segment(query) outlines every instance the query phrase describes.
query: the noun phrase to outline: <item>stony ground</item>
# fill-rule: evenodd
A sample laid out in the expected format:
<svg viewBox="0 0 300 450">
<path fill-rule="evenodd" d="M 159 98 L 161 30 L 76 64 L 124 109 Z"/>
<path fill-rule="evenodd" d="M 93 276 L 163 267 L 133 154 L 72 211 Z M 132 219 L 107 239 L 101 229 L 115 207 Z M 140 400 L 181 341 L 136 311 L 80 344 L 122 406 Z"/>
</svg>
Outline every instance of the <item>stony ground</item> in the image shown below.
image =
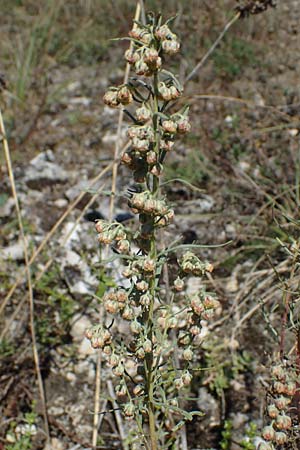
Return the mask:
<svg viewBox="0 0 300 450">
<path fill-rule="evenodd" d="M 86 327 L 98 318 L 98 298 L 109 281 L 109 271 L 103 271 L 92 221 L 97 213 L 108 218 L 111 169 L 90 184 L 113 160 L 118 113 L 103 107 L 102 96 L 108 85 L 122 82 L 124 66 L 121 56 L 127 44 L 107 41 L 111 37 L 125 35 L 133 17 L 135 2 L 117 0 L 106 5 L 101 2 L 70 2 L 66 5 L 43 2 L 38 6 L 31 0 L 10 2 L 1 0 L 4 57 L 0 67 L 7 84 L 1 99 L 25 230 L 32 255 L 69 207 L 69 212 L 32 264 L 37 335 L 52 438 L 51 447 L 45 447 L 41 411 L 31 347 L 28 304 L 24 274 L 1 314 L 0 381 L 0 449 L 69 450 L 91 447 L 92 418 L 96 356 L 82 336 Z M 182 234 L 184 241 L 217 246 L 203 249 L 201 256 L 214 262 L 215 271 L 207 283 L 219 295 L 224 311 L 213 326 L 205 347 L 199 351 L 198 363 L 209 369 L 196 377 L 187 407 L 203 409 L 207 414 L 187 425 L 188 449 L 220 448 L 225 421 L 231 421 L 233 429 L 230 449 L 247 448 L 237 444 L 243 440 L 251 423 L 262 427 L 268 369 L 279 348 L 271 330 L 279 330 L 283 312 L 281 282 L 290 276 L 291 260 L 281 243 L 297 243 L 299 212 L 299 124 L 300 100 L 298 75 L 300 70 L 299 6 L 297 0 L 287 0 L 268 12 L 236 23 L 220 46 L 195 78 L 186 85 L 184 102 L 191 102 L 192 133 L 177 145 L 177 152 L 170 157 L 166 179 L 183 178 L 203 191 L 195 191 L 179 181 L 169 184 L 166 191 L 175 208 L 176 218 L 165 240 Z M 210 46 L 228 20 L 235 2 L 188 2 L 170 0 L 162 6 L 156 1 L 149 2 L 149 9 L 162 8 L 166 16 L 179 12 L 175 24 L 182 39 L 182 58 L 175 63 L 182 80 Z M 0 221 L 0 254 L 1 296 L 3 300 L 24 269 L 24 254 L 4 158 L 1 154 Z M 114 413 L 107 413 L 101 420 L 99 448 L 121 449 L 120 431 Z M 35 413 L 30 447 L 25 447 L 24 426 L 27 412 Z M 111 408 L 108 392 L 110 373 L 103 369 L 103 410 Z M 127 189 L 130 175 L 120 167 L 117 188 L 122 195 Z M 128 212 L 125 197 L 119 195 L 115 215 Z M 286 353 L 293 347 L 293 333 L 287 333 Z M 297 271 L 291 285 L 296 290 L 299 281 Z M 121 144 L 126 144 L 125 125 Z M 123 423 L 126 432 L 130 424 Z"/>
</svg>

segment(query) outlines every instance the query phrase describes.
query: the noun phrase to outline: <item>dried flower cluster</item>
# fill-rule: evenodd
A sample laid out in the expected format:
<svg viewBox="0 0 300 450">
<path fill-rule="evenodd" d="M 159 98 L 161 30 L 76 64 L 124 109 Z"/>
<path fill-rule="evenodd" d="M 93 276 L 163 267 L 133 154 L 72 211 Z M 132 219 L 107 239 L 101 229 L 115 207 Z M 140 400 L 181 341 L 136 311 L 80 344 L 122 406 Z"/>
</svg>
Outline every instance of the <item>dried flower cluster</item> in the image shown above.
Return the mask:
<svg viewBox="0 0 300 450">
<path fill-rule="evenodd" d="M 144 440 L 152 450 L 169 447 L 177 423 L 185 417 L 178 404 L 178 392 L 190 384 L 192 377 L 190 368 L 197 348 L 203 340 L 207 332 L 207 322 L 220 308 L 220 302 L 203 289 L 192 295 L 185 295 L 186 278 L 191 275 L 201 277 L 214 269 L 210 263 L 201 261 L 196 254 L 189 251 L 178 257 L 177 273 L 172 286 L 162 289 L 161 284 L 163 268 L 167 263 L 173 247 L 158 251 L 157 244 L 157 229 L 168 225 L 173 220 L 174 212 L 160 192 L 160 179 L 166 155 L 174 148 L 175 138 L 189 132 L 191 127 L 186 106 L 174 113 L 170 111 L 172 104 L 182 95 L 182 87 L 175 76 L 162 68 L 163 55 L 174 55 L 179 51 L 180 45 L 177 37 L 170 29 L 168 23 L 161 24 L 161 17 L 149 16 L 147 25 L 135 24 L 130 33 L 131 47 L 124 55 L 136 74 L 147 77 L 141 80 L 131 79 L 128 84 L 109 88 L 104 97 L 104 102 L 111 107 L 129 106 L 132 110 L 128 112 L 134 123 L 127 129 L 131 148 L 121 156 L 121 160 L 133 173 L 134 182 L 139 183 L 136 189 L 128 192 L 128 205 L 139 220 L 139 229 L 134 233 L 119 224 L 96 221 L 99 243 L 113 245 L 114 249 L 125 262 L 123 273 L 125 282 L 104 294 L 102 301 L 107 314 L 109 327 L 95 326 L 86 331 L 86 335 L 94 348 L 101 348 L 117 379 L 116 392 L 122 404 L 125 417 L 135 420 L 140 431 L 144 430 Z M 123 322 L 124 334 L 114 335 L 114 324 Z M 178 352 L 180 366 L 174 364 L 174 351 Z M 137 103 L 136 109 L 131 108 Z"/>
<path fill-rule="evenodd" d="M 276 7 L 277 1 L 278 0 L 237 0 L 238 4 L 236 8 L 237 11 L 240 12 L 242 17 L 244 17 L 250 15 L 257 14 L 261 13 L 265 11 L 270 7 Z"/>
<path fill-rule="evenodd" d="M 293 426 L 291 415 L 291 404 L 297 390 L 294 373 L 286 364 L 275 364 L 271 370 L 272 380 L 270 388 L 269 403 L 267 407 L 267 415 L 271 423 L 263 428 L 262 433 L 262 437 L 266 442 L 259 445 L 259 450 L 273 450 L 276 448 L 281 448 L 281 446 L 288 443 L 292 434 Z"/>
</svg>

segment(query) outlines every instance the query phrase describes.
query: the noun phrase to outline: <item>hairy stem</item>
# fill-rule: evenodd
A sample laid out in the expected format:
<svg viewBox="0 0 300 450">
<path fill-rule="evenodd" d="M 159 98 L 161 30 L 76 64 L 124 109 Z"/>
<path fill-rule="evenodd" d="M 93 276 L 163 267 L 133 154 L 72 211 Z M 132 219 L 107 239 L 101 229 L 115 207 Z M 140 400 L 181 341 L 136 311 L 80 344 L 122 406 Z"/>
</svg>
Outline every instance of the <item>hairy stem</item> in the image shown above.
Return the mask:
<svg viewBox="0 0 300 450">
<path fill-rule="evenodd" d="M 153 354 L 151 353 L 146 356 L 146 363 L 145 367 L 146 371 L 146 390 L 148 415 L 151 450 L 158 450 L 157 438 L 155 422 L 154 391 L 154 375 Z M 153 333 L 153 325 L 154 321 L 153 319 L 154 305 L 156 281 L 156 275 L 154 273 L 149 286 L 151 297 L 149 308 L 146 315 L 146 321 L 147 337 L 152 343 Z M 158 88 L 158 76 L 155 72 L 153 83 L 154 92 L 153 105 L 153 113 L 154 115 L 153 124 L 155 136 L 155 150 L 158 155 L 159 149 L 158 121 L 158 117 L 156 113 L 158 112 L 158 100 L 157 96 Z M 153 229 L 151 238 L 150 253 L 150 258 L 155 261 L 157 260 L 157 253 L 156 238 L 154 228 L 154 223 L 152 223 Z M 154 174 L 152 177 L 151 191 L 153 195 L 157 195 L 159 188 L 159 179 Z"/>
</svg>

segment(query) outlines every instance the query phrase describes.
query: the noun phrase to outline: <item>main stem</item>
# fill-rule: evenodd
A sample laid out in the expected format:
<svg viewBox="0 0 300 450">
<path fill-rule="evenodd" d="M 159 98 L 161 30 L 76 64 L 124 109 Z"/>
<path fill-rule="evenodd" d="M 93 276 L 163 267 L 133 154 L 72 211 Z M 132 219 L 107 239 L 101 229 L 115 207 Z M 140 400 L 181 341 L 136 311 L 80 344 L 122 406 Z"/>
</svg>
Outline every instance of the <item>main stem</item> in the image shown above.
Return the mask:
<svg viewBox="0 0 300 450">
<path fill-rule="evenodd" d="M 158 448 L 155 419 L 154 392 L 154 375 L 153 354 L 146 354 L 146 363 L 145 367 L 146 371 L 146 385 L 149 427 L 151 450 L 157 450 Z M 147 337 L 152 343 L 153 333 L 153 317 L 156 282 L 156 274 L 154 273 L 149 286 L 151 297 L 149 308 L 146 317 Z M 158 156 L 159 150 L 158 118 L 157 114 L 158 112 L 158 100 L 157 96 L 158 90 L 158 76 L 155 72 L 153 83 L 154 94 L 153 103 L 153 112 L 154 116 L 153 125 L 155 137 L 155 150 Z M 155 233 L 154 228 L 154 222 L 153 225 L 153 230 L 151 238 L 150 257 L 155 262 L 157 258 L 157 250 Z M 153 175 L 152 178 L 151 192 L 154 197 L 157 193 L 159 188 L 159 180 L 157 176 Z"/>
</svg>

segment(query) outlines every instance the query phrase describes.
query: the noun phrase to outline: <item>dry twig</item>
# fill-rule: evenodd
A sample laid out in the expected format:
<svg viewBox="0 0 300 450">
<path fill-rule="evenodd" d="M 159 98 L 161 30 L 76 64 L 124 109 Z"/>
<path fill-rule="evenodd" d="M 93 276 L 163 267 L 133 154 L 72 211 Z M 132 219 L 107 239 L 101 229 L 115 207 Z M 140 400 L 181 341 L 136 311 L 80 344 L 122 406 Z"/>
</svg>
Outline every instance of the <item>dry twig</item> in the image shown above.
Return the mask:
<svg viewBox="0 0 300 450">
<path fill-rule="evenodd" d="M 20 207 L 14 179 L 14 177 L 9 148 L 7 139 L 1 109 L 0 111 L 0 130 L 2 137 L 4 150 L 12 192 L 15 203 L 16 210 L 20 232 L 21 238 L 23 244 L 28 288 L 30 319 L 30 326 L 32 343 L 32 347 L 35 366 L 43 412 L 46 437 L 48 442 L 50 440 L 49 427 L 47 413 L 46 401 L 42 377 L 41 374 L 39 356 L 37 348 L 37 344 L 34 317 L 34 304 L 32 284 L 30 265 L 26 239 L 22 219 Z"/>
</svg>

